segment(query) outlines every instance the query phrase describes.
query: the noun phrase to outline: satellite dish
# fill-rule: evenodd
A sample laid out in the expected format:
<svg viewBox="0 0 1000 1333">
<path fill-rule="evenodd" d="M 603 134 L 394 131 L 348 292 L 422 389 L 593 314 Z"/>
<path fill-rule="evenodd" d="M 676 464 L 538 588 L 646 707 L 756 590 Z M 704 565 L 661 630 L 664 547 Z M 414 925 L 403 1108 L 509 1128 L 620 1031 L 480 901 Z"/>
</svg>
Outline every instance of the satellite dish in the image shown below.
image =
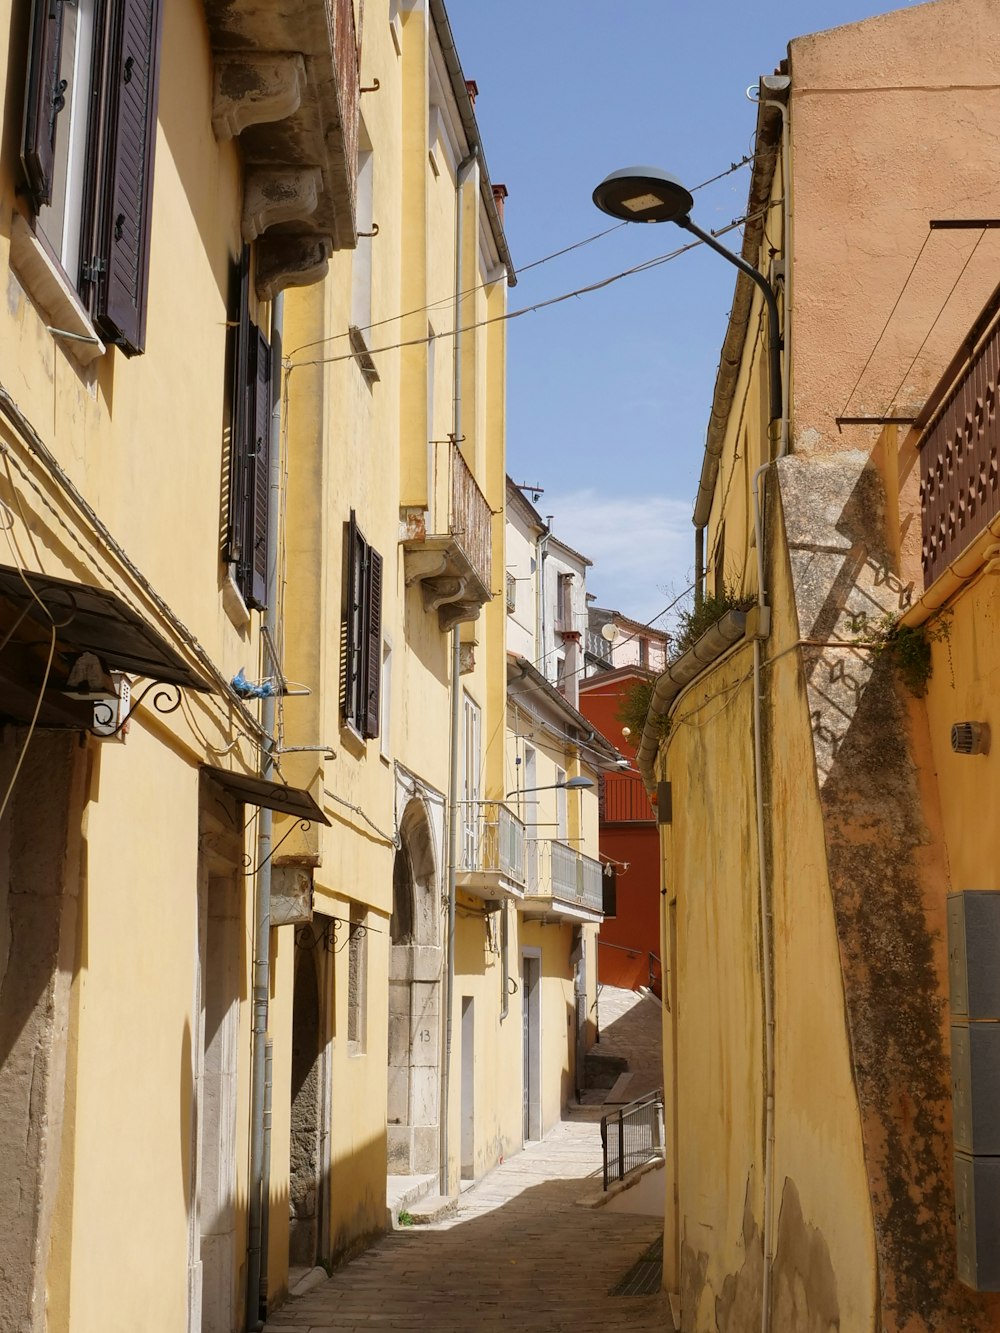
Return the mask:
<svg viewBox="0 0 1000 1333">
<path fill-rule="evenodd" d="M 603 639 L 612 644 L 616 641 L 619 636 L 619 631 L 617 625 L 612 622 L 608 622 L 603 625 L 600 632 Z"/>
</svg>

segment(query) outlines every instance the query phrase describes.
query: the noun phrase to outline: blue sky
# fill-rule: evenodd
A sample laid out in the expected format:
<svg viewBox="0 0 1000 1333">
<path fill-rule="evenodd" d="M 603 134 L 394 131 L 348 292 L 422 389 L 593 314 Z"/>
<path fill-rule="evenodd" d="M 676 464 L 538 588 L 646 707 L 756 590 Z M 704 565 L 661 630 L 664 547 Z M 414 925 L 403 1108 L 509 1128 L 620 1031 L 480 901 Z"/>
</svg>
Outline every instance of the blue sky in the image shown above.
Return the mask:
<svg viewBox="0 0 1000 1333">
<path fill-rule="evenodd" d="M 613 224 L 591 203 L 592 188 L 611 170 L 636 163 L 658 164 L 694 187 L 751 151 L 756 112 L 744 91 L 785 57 L 790 38 L 865 18 L 898 6 L 873 0 L 773 0 L 763 7 L 729 0 L 588 0 L 572 5 L 545 0 L 449 0 L 448 9 L 465 74 L 479 85 L 477 112 L 491 178 L 509 187 L 505 223 L 514 263 L 518 269 Z M 508 469 L 513 478 L 545 487 L 536 508 L 553 516 L 556 533 L 595 560 L 587 585 L 600 601 L 643 621 L 652 617 L 690 582 L 693 559 L 692 507 L 718 357 L 734 287 L 735 271 L 720 258 L 700 250 L 606 289 L 512 321 L 508 326 Z M 686 238 L 669 225 L 629 225 L 561 258 L 524 272 L 510 294 L 511 310 L 579 287 L 676 248 Z M 719 228 L 744 212 L 749 182 L 748 166 L 697 192 L 694 216 L 704 228 Z M 739 232 L 725 242 L 739 248 Z"/>
</svg>

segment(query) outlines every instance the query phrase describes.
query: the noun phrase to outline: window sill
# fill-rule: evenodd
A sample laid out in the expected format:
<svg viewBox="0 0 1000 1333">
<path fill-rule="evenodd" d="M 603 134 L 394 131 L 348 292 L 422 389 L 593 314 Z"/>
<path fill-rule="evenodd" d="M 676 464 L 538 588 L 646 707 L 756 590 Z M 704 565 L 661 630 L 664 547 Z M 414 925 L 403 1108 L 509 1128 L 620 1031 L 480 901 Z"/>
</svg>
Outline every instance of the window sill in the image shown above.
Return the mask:
<svg viewBox="0 0 1000 1333">
<path fill-rule="evenodd" d="M 367 753 L 367 742 L 353 724 L 345 721 L 340 728 L 342 746 L 359 759 Z"/>
<path fill-rule="evenodd" d="M 233 576 L 232 565 L 227 565 L 221 589 L 223 606 L 227 616 L 235 628 L 244 633 L 249 631 L 251 623 L 251 614 L 245 603 Z"/>
<path fill-rule="evenodd" d="M 10 264 L 25 290 L 44 316 L 52 321 L 46 328 L 77 362 L 85 366 L 104 355 L 106 350 L 81 302 L 59 266 L 49 255 L 22 214 L 14 212 L 10 246 Z"/>
</svg>

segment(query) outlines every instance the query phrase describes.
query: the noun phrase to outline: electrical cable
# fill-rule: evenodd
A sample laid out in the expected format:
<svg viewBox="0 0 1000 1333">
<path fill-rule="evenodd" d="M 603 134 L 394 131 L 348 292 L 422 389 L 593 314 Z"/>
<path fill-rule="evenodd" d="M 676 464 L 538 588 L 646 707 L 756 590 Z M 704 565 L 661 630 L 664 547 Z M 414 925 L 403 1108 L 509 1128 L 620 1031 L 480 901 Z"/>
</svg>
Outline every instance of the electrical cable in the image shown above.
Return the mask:
<svg viewBox="0 0 1000 1333">
<path fill-rule="evenodd" d="M 345 807 L 362 818 L 369 826 L 384 842 L 398 850 L 401 844 L 400 837 L 398 830 L 391 835 L 384 832 L 379 826 L 374 823 L 360 806 L 356 805 L 337 795 L 324 785 L 323 790 L 324 795 L 335 802 Z"/>
<path fill-rule="evenodd" d="M 890 399 L 884 415 L 888 415 L 897 399 L 899 393 L 916 363 L 947 305 L 960 282 L 986 234 L 984 229 L 979 235 L 972 249 L 966 259 L 957 277 L 949 290 L 922 341 Z"/>
<path fill-rule="evenodd" d="M 367 350 L 371 357 L 389 352 L 426 344 L 435 338 L 456 337 L 493 324 L 506 322 L 603 289 L 621 280 L 673 261 L 704 244 L 699 238 L 676 249 L 589 284 L 518 309 L 489 317 L 458 328 L 404 340 Z M 356 353 L 349 351 L 333 356 L 297 361 L 286 360 L 286 367 L 289 372 L 297 368 L 337 363 L 354 359 Z M 711 233 L 713 237 L 721 236 L 783 203 L 783 199 L 774 199 L 757 213 L 736 219 Z"/>
<path fill-rule="evenodd" d="M 518 275 L 523 276 L 527 272 L 592 243 L 626 226 L 628 222 L 622 221 L 518 268 Z M 359 327 L 360 332 L 367 333 L 376 328 L 434 310 L 455 300 L 454 292 L 441 298 L 397 315 L 387 317 Z M 754 153 L 749 153 L 725 170 L 692 187 L 692 194 L 740 169 L 754 160 Z M 297 346 L 288 353 L 289 359 L 304 350 L 350 336 L 348 330 Z M 495 284 L 486 282 L 473 286 L 459 293 L 459 300 Z"/>
</svg>

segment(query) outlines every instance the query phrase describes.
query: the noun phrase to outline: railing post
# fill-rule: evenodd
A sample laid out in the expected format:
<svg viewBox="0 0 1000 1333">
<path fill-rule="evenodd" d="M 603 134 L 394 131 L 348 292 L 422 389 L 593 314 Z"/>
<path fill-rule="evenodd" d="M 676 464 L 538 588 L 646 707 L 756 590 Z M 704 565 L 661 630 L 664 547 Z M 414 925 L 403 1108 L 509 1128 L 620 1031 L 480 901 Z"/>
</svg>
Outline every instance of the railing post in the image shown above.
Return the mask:
<svg viewBox="0 0 1000 1333">
<path fill-rule="evenodd" d="M 603 1166 L 603 1188 L 606 1192 L 608 1188 L 608 1159 L 607 1126 L 606 1117 L 602 1117 L 601 1122 L 601 1134 Z"/>
<path fill-rule="evenodd" d="M 622 1112 L 619 1112 L 618 1122 L 619 1128 L 619 1146 L 618 1177 L 620 1181 L 624 1178 L 624 1116 Z"/>
</svg>

